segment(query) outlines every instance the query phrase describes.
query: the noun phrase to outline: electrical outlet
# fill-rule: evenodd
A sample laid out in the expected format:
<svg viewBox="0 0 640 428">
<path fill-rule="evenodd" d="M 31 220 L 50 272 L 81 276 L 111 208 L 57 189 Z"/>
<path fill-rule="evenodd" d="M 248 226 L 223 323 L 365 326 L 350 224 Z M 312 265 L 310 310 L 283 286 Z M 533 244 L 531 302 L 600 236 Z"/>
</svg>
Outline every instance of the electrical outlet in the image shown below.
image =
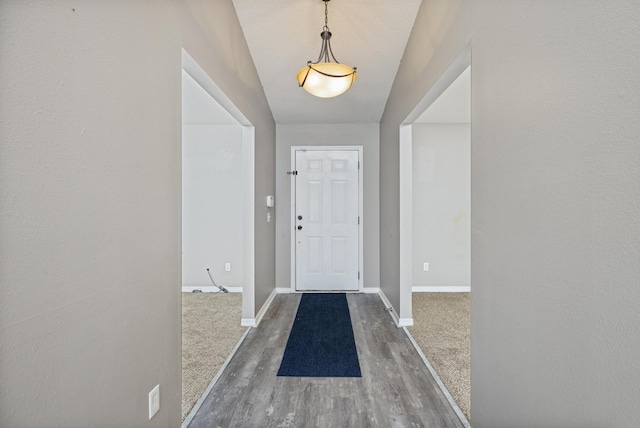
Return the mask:
<svg viewBox="0 0 640 428">
<path fill-rule="evenodd" d="M 429 264 L 430 263 L 427 262 L 423 263 L 423 271 L 429 271 Z"/>
<path fill-rule="evenodd" d="M 226 272 L 230 272 L 231 270 L 231 264 L 230 262 L 226 262 L 225 265 L 225 270 Z"/>
<path fill-rule="evenodd" d="M 158 411 L 160 407 L 159 386 L 159 384 L 153 388 L 149 394 L 149 419 L 153 419 L 152 418 Z"/>
</svg>

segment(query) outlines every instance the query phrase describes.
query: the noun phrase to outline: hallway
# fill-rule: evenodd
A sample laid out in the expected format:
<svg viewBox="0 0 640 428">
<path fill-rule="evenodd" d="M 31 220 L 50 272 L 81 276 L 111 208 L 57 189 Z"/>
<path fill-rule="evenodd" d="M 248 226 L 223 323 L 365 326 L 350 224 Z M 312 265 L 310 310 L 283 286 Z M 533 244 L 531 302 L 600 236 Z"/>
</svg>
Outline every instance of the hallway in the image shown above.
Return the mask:
<svg viewBox="0 0 640 428">
<path fill-rule="evenodd" d="M 347 294 L 347 298 L 362 372 L 362 378 L 296 378 L 276 376 L 301 295 L 290 294 L 276 296 L 259 327 L 252 329 L 191 422 L 189 428 L 220 426 L 273 427 L 407 427 L 458 427 L 462 425 L 403 330 L 396 328 L 378 296 L 374 294 Z"/>
</svg>

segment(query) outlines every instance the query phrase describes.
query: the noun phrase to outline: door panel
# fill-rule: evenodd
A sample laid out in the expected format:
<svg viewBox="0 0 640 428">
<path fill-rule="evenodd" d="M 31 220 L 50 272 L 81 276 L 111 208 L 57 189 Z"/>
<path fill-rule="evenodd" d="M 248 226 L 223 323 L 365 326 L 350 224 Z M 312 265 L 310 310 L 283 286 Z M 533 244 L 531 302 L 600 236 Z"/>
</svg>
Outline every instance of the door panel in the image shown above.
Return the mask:
<svg viewBox="0 0 640 428">
<path fill-rule="evenodd" d="M 297 174 L 295 178 L 295 230 L 296 290 L 336 291 L 358 291 L 359 228 L 358 223 L 359 200 L 358 165 L 358 151 L 347 150 L 324 151 L 320 150 L 295 151 L 295 161 Z"/>
</svg>

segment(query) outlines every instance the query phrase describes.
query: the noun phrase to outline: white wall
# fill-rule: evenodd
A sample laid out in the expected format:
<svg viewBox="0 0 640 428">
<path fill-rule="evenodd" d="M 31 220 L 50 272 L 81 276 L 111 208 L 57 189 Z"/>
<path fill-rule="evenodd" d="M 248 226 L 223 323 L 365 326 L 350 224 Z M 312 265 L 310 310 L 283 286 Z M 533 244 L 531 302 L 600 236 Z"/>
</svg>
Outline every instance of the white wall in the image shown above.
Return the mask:
<svg viewBox="0 0 640 428">
<path fill-rule="evenodd" d="M 243 197 L 242 154 L 242 127 L 238 125 L 183 125 L 182 146 L 182 286 L 192 287 L 213 286 L 206 270 L 208 267 L 216 284 L 228 287 L 243 287 Z M 225 262 L 231 263 L 231 272 L 225 272 Z"/>
<path fill-rule="evenodd" d="M 470 287 L 470 124 L 460 124 L 416 124 L 412 125 L 413 209 L 412 217 L 413 267 L 412 277 L 414 287 Z M 429 262 L 429 271 L 423 271 L 423 262 Z"/>
<path fill-rule="evenodd" d="M 285 173 L 291 170 L 291 146 L 342 146 L 359 145 L 363 146 L 364 204 L 363 210 L 364 246 L 364 270 L 363 274 L 364 288 L 379 288 L 379 179 L 378 175 L 379 165 L 379 124 L 331 124 L 327 125 L 311 124 L 305 125 L 277 124 L 277 148 L 276 181 L 277 190 L 276 205 L 276 221 L 277 229 L 276 250 L 277 254 L 276 258 L 277 268 L 276 275 L 277 287 L 291 288 L 291 217 L 290 213 L 291 201 L 291 176 Z"/>
<path fill-rule="evenodd" d="M 262 162 L 255 167 L 256 201 L 275 190 L 275 126 L 231 2 L 171 1 L 84 2 L 66 1 L 0 1 L 0 154 L 0 380 L 0 426 L 7 427 L 178 427 L 181 413 L 181 328 L 180 258 L 181 242 L 181 59 L 184 46 L 255 127 L 257 156 Z M 275 285 L 274 227 L 259 222 L 256 214 L 256 306 L 260 307 Z M 160 384 L 160 412 L 148 421 L 148 392 Z"/>
<path fill-rule="evenodd" d="M 637 362 L 640 353 L 639 314 L 636 302 L 640 301 L 640 185 L 640 99 L 639 2 L 619 0 L 600 2 L 434 0 L 423 1 L 381 122 L 381 285 L 396 310 L 403 311 L 411 291 L 398 289 L 399 261 L 393 252 L 397 247 L 399 126 L 469 44 L 472 54 L 471 213 L 472 419 L 473 427 L 562 426 L 640 426 L 640 366 Z"/>
</svg>

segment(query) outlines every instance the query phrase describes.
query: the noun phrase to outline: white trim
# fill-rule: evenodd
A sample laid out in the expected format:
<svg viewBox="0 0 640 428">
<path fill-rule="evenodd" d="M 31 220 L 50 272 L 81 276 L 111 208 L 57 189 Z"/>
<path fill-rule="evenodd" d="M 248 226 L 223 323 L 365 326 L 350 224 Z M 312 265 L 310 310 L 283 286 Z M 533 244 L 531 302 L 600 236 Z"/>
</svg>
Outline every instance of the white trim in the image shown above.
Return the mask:
<svg viewBox="0 0 640 428">
<path fill-rule="evenodd" d="M 358 175 L 359 209 L 358 207 L 359 223 L 358 227 L 359 235 L 359 249 L 358 254 L 359 262 L 358 266 L 359 274 L 358 288 L 361 293 L 364 288 L 364 280 L 365 276 L 364 269 L 364 223 L 365 219 L 364 214 L 364 158 L 363 154 L 364 148 L 363 146 L 355 146 L 358 151 Z"/>
<path fill-rule="evenodd" d="M 364 286 L 363 291 L 365 294 L 377 294 L 380 292 L 380 288 L 378 287 L 365 287 Z"/>
<path fill-rule="evenodd" d="M 358 292 L 364 292 L 364 215 L 364 168 L 363 145 L 357 146 L 291 146 L 290 151 L 290 163 L 291 171 L 295 171 L 295 152 L 299 150 L 310 151 L 358 151 L 358 160 L 359 164 L 358 175 L 358 190 L 359 196 L 358 209 L 358 213 L 360 220 L 358 227 L 359 233 L 359 255 L 358 268 L 360 273 L 358 281 Z M 290 291 L 297 294 L 296 285 L 296 256 L 295 233 L 291 233 L 290 247 L 291 269 L 291 282 Z M 290 190 L 290 214 L 291 230 L 293 231 L 295 227 L 295 179 L 292 179 Z"/>
<path fill-rule="evenodd" d="M 412 286 L 412 292 L 470 292 L 470 286 Z"/>
<path fill-rule="evenodd" d="M 251 329 L 252 328 L 247 328 L 231 352 L 227 357 L 223 364 L 218 371 L 215 376 L 209 384 L 207 388 L 200 397 L 185 419 L 182 423 L 182 428 L 187 428 L 202 405 L 204 401 L 211 391 L 214 386 L 217 382 L 235 354 L 245 339 Z"/>
<path fill-rule="evenodd" d="M 378 294 L 384 305 L 386 310 L 387 310 L 398 328 L 402 327 L 411 326 L 413 325 L 413 318 L 399 318 L 395 310 L 382 290 L 379 290 Z"/>
<path fill-rule="evenodd" d="M 304 290 L 292 292 L 288 287 L 286 293 L 279 293 L 282 294 L 358 294 L 365 293 L 358 290 L 328 290 L 330 291 L 322 290 Z"/>
<path fill-rule="evenodd" d="M 221 291 L 217 287 L 211 286 L 200 286 L 202 287 L 194 286 L 182 286 L 182 293 L 190 293 L 195 290 L 199 290 L 204 293 L 216 293 Z M 229 287 L 223 286 L 230 293 L 243 293 L 243 287 Z"/>
<path fill-rule="evenodd" d="M 290 294 L 291 292 L 291 288 L 289 287 L 276 287 L 276 293 L 279 294 Z"/>
<path fill-rule="evenodd" d="M 399 319 L 393 307 L 390 303 L 388 299 L 382 290 L 379 290 L 378 294 L 384 305 L 386 310 L 390 315 L 397 327 L 400 327 L 399 323 Z"/>
<path fill-rule="evenodd" d="M 242 234 L 243 244 L 243 253 L 242 257 L 243 263 L 243 287 L 242 316 L 247 318 L 255 316 L 255 127 L 251 126 L 243 126 L 242 131 L 242 163 L 244 188 L 243 197 L 243 230 Z"/>
<path fill-rule="evenodd" d="M 290 289 L 291 293 L 296 293 L 296 254 L 295 231 L 295 202 L 296 198 L 295 193 L 296 186 L 295 188 L 296 181 L 294 176 L 290 174 L 290 229 L 291 233 L 290 240 Z M 295 150 L 292 145 L 290 152 L 290 172 L 295 171 Z"/>
<path fill-rule="evenodd" d="M 409 327 L 414 325 L 413 318 L 400 318 L 398 323 L 398 327 Z"/>
<path fill-rule="evenodd" d="M 240 321 L 242 326 L 253 327 L 257 327 L 277 294 L 278 294 L 277 289 L 274 288 L 262 307 L 256 316 L 255 319 L 251 318 L 244 318 Z"/>
<path fill-rule="evenodd" d="M 470 424 L 453 398 L 444 384 L 441 380 L 433 367 L 424 354 L 419 346 L 410 333 L 406 327 L 403 327 L 404 332 L 405 332 L 416 350 L 425 364 L 429 371 L 441 390 L 443 394 L 451 406 L 465 428 L 471 428 Z"/>
<path fill-rule="evenodd" d="M 408 318 L 412 318 L 411 287 L 413 283 L 413 218 L 412 213 L 413 209 L 412 186 L 413 179 L 412 156 L 412 125 L 400 125 L 399 134 L 399 168 L 400 172 L 399 181 L 399 269 L 399 316 L 401 321 L 403 317 Z M 411 324 L 401 324 L 404 325 L 413 325 Z"/>
</svg>

